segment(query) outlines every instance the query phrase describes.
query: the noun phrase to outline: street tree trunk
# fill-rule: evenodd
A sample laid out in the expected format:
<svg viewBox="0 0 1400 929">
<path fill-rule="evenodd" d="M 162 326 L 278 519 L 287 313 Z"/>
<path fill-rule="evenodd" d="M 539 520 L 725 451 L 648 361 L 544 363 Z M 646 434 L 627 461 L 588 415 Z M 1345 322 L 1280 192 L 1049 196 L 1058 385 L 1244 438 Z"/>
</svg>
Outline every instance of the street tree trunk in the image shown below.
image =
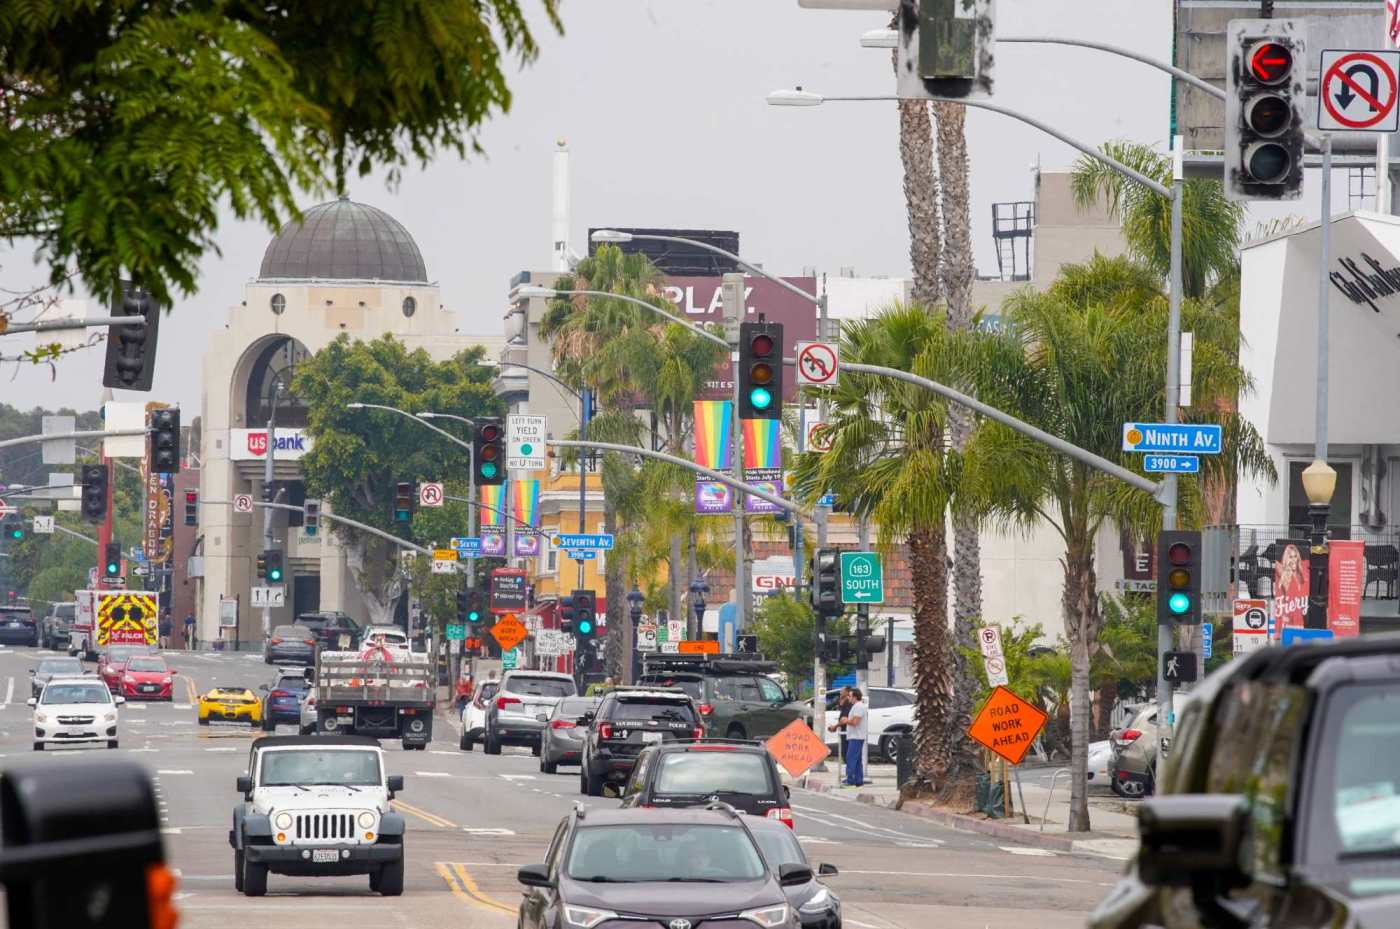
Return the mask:
<svg viewBox="0 0 1400 929">
<path fill-rule="evenodd" d="M 910 244 L 910 258 L 913 275 L 912 301 L 930 308 L 938 301 L 940 293 L 939 276 L 942 248 L 938 205 L 939 195 L 939 181 L 934 168 L 933 132 L 927 101 L 902 100 L 898 103 L 899 125 L 899 142 Z"/>
<path fill-rule="evenodd" d="M 910 533 L 908 537 L 911 561 L 914 630 L 913 657 L 916 710 L 916 792 L 925 793 L 941 788 L 950 765 L 950 742 L 946 734 L 951 722 L 954 685 L 948 619 L 946 549 L 945 531 L 942 523 Z"/>
<path fill-rule="evenodd" d="M 1090 659 L 1096 643 L 1101 623 L 1094 566 L 1094 543 L 1086 520 L 1071 518 L 1064 561 L 1063 609 L 1071 662 L 1070 711 L 1071 746 L 1070 773 L 1071 792 L 1068 831 L 1089 831 L 1091 827 L 1087 799 L 1087 751 L 1090 723 Z"/>
<path fill-rule="evenodd" d="M 354 584 L 367 609 L 369 625 L 392 624 L 394 607 L 403 590 L 396 561 L 398 549 L 386 541 L 359 532 L 342 538 L 347 554 L 347 565 L 350 569 Z"/>
</svg>

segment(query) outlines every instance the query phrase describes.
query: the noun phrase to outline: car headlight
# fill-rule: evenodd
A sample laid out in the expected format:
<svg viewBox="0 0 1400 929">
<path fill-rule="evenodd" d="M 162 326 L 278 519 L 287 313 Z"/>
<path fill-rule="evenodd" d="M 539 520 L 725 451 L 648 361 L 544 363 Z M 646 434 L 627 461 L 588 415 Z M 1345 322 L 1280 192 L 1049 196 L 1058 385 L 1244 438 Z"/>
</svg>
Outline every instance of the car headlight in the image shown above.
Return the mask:
<svg viewBox="0 0 1400 929">
<path fill-rule="evenodd" d="M 162 681 L 162 685 L 169 685 L 173 683 L 173 678 L 166 676 Z"/>
<path fill-rule="evenodd" d="M 564 910 L 565 920 L 569 925 L 579 927 L 579 929 L 590 929 L 605 920 L 616 918 L 616 913 L 609 911 L 570 905 L 565 905 Z"/>
<path fill-rule="evenodd" d="M 115 722 L 117 718 L 116 712 L 107 712 L 104 717 L 104 722 Z"/>
<path fill-rule="evenodd" d="M 774 906 L 752 909 L 740 913 L 739 918 L 751 921 L 767 929 L 777 929 L 788 923 L 789 911 L 787 904 L 780 904 Z"/>
<path fill-rule="evenodd" d="M 36 723 L 47 723 L 47 715 L 43 713 L 36 713 L 34 718 Z"/>
<path fill-rule="evenodd" d="M 833 900 L 832 896 L 827 888 L 824 887 L 818 890 L 816 894 L 798 909 L 802 912 L 815 913 L 823 910 L 830 906 Z"/>
<path fill-rule="evenodd" d="M 280 830 L 286 830 L 290 828 L 293 822 L 293 818 L 291 814 L 283 812 L 275 816 L 274 825 Z"/>
<path fill-rule="evenodd" d="M 361 828 L 367 829 L 374 825 L 375 817 L 372 812 L 366 811 L 359 814 L 357 821 Z"/>
</svg>

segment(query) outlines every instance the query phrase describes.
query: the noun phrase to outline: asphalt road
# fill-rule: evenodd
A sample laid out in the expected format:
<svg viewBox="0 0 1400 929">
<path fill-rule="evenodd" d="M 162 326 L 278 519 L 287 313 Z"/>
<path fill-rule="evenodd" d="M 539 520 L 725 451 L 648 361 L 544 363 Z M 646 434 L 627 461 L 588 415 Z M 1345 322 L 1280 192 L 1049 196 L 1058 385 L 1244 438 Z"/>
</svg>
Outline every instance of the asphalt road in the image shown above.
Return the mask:
<svg viewBox="0 0 1400 929">
<path fill-rule="evenodd" d="M 185 929 L 223 929 L 271 918 L 274 924 L 309 929 L 341 929 L 345 924 L 412 929 L 445 926 L 514 927 L 521 891 L 514 878 L 516 867 L 540 860 L 557 823 L 579 799 L 577 768 L 563 768 L 558 775 L 543 775 L 527 749 L 506 749 L 497 757 L 458 751 L 455 724 L 439 716 L 433 745 L 426 752 L 403 752 L 396 743 L 386 743 L 390 772 L 404 775 L 406 786 L 396 803 L 408 817 L 406 889 L 397 900 L 370 893 L 365 878 L 294 878 L 272 875 L 266 898 L 248 899 L 234 891 L 227 832 L 235 803 L 234 779 L 245 770 L 250 741 L 262 734 L 237 725 L 196 726 L 192 696 L 215 684 L 256 687 L 270 679 L 272 671 L 256 656 L 173 653 L 170 663 L 180 672 L 173 704 L 128 704 L 121 713 L 121 747 L 117 750 L 69 748 L 44 752 L 44 764 L 82 764 L 103 756 L 130 755 L 149 770 L 157 785 L 169 859 L 181 878 L 178 901 Z M 794 790 L 792 798 L 797 831 L 813 862 L 833 862 L 841 871 L 828 882 L 843 900 L 846 925 L 858 929 L 992 929 L 1029 926 L 1052 929 L 1082 926 L 1084 914 L 1107 892 L 1121 867 L 1117 862 L 1054 853 L 940 827 L 922 820 L 830 795 Z M 33 756 L 27 674 L 42 651 L 0 648 L 0 760 Z M 613 806 L 610 799 L 585 799 L 589 805 Z"/>
</svg>

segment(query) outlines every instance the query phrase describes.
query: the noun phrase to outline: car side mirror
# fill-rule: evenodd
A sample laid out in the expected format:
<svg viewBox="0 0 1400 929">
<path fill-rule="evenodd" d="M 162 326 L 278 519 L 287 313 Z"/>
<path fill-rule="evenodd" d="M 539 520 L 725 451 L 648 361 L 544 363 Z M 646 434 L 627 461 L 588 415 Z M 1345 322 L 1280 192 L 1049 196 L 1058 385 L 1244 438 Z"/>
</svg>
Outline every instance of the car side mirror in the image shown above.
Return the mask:
<svg viewBox="0 0 1400 929">
<path fill-rule="evenodd" d="M 795 886 L 811 882 L 814 878 L 811 868 L 807 865 L 790 863 L 781 865 L 779 869 L 779 881 L 782 886 Z"/>
<path fill-rule="evenodd" d="M 786 799 L 790 800 L 791 796 L 791 790 L 789 785 L 785 784 L 784 783 L 783 788 L 784 794 Z"/>
<path fill-rule="evenodd" d="M 404 780 L 402 775 L 389 775 L 386 779 L 386 784 L 388 791 L 392 794 L 403 791 L 404 787 Z"/>
<path fill-rule="evenodd" d="M 236 790 L 245 795 L 251 793 L 253 789 L 252 777 L 248 775 L 243 775 L 236 778 Z"/>
<path fill-rule="evenodd" d="M 26 702 L 29 707 L 33 707 L 37 706 L 37 698 L 30 697 Z"/>
<path fill-rule="evenodd" d="M 1142 804 L 1139 810 L 1140 847 L 1138 868 L 1141 879 L 1147 885 L 1170 886 L 1189 886 L 1197 879 L 1207 875 L 1228 887 L 1245 885 L 1247 878 L 1240 866 L 1240 856 L 1248 820 L 1248 807 L 1245 798 L 1238 795 L 1209 794 L 1159 796 Z"/>
<path fill-rule="evenodd" d="M 839 871 L 836 865 L 828 863 L 821 863 L 818 867 L 817 874 L 820 876 L 837 876 Z"/>
<path fill-rule="evenodd" d="M 595 718 L 595 714 L 591 712 L 585 714 L 579 718 L 579 722 L 584 725 L 591 725 Z"/>
<path fill-rule="evenodd" d="M 32 676 L 36 673 L 36 669 L 32 668 L 31 667 L 28 672 L 30 676 Z"/>
<path fill-rule="evenodd" d="M 269 690 L 268 684 L 262 684 L 258 686 L 260 690 L 265 692 Z"/>
<path fill-rule="evenodd" d="M 179 673 L 178 672 L 178 671 L 174 669 L 168 669 L 168 673 L 173 676 Z"/>
<path fill-rule="evenodd" d="M 551 887 L 548 864 L 535 864 L 520 867 L 517 872 L 517 881 L 523 885 L 535 887 Z"/>
<path fill-rule="evenodd" d="M 114 704 L 118 706 L 122 706 L 127 702 L 125 697 L 121 696 L 114 696 Z"/>
</svg>

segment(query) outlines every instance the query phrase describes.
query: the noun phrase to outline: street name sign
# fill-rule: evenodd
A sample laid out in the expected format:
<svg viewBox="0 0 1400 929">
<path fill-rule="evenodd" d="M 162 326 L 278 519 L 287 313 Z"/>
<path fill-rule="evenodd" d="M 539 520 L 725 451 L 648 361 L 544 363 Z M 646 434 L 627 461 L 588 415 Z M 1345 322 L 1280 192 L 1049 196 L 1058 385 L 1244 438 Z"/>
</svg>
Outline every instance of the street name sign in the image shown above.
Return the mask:
<svg viewBox="0 0 1400 929">
<path fill-rule="evenodd" d="M 1337 50 L 1323 50 L 1321 55 L 1319 87 L 1318 128 L 1324 131 L 1392 133 L 1400 129 L 1400 109 L 1397 105 L 1397 74 L 1400 70 L 1400 50 Z"/>
<path fill-rule="evenodd" d="M 1160 454 L 1180 453 L 1188 455 L 1219 454 L 1222 448 L 1222 427 L 1217 424 L 1172 424 L 1127 422 L 1123 424 L 1123 451 Z"/>
<path fill-rule="evenodd" d="M 546 466 L 545 447 L 545 440 L 547 432 L 547 417 L 542 415 L 512 414 L 507 417 L 507 455 L 506 466 L 508 470 L 521 470 L 528 471 L 541 470 Z"/>
<path fill-rule="evenodd" d="M 875 552 L 841 552 L 840 556 L 842 604 L 858 603 L 879 604 L 884 603 L 884 592 L 881 556 Z"/>
<path fill-rule="evenodd" d="M 1200 458 L 1195 455 L 1176 455 L 1146 454 L 1143 460 L 1144 471 L 1148 473 L 1198 473 L 1200 468 Z"/>
<path fill-rule="evenodd" d="M 457 552 L 459 558 L 479 555 L 481 550 L 481 537 L 452 537 L 448 545 Z"/>
<path fill-rule="evenodd" d="M 1019 764 L 1048 719 L 1047 715 L 1036 706 L 1020 698 L 1005 686 L 996 686 L 967 731 L 970 737 L 1013 765 Z"/>
<path fill-rule="evenodd" d="M 612 550 L 614 546 L 614 535 L 607 533 L 589 534 L 573 533 L 575 534 L 562 533 L 554 536 L 553 541 L 556 548 L 565 549 L 599 550 L 608 551 Z"/>
<path fill-rule="evenodd" d="M 568 558 L 578 561 L 583 561 L 596 560 L 598 554 L 596 550 L 567 549 L 566 552 Z"/>
</svg>

